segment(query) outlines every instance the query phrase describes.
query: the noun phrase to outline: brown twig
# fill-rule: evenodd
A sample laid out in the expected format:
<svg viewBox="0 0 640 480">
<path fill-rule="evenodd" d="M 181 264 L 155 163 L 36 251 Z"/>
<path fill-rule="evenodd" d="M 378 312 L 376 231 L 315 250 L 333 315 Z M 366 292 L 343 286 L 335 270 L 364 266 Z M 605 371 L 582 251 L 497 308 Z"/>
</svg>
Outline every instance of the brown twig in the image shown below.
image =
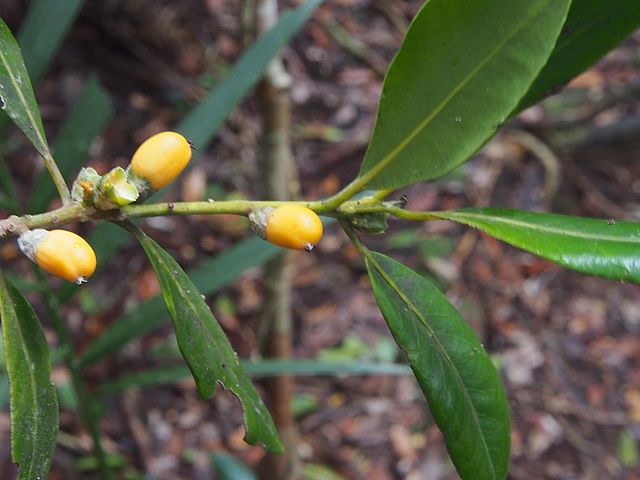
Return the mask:
<svg viewBox="0 0 640 480">
<path fill-rule="evenodd" d="M 291 122 L 290 103 L 288 93 L 291 81 L 280 57 L 276 57 L 268 67 L 264 80 L 257 86 L 264 123 L 263 142 L 260 170 L 263 176 L 263 193 L 267 199 L 289 200 L 294 196 L 297 181 L 291 148 L 290 129 Z M 287 359 L 292 357 L 291 269 L 288 254 L 283 254 L 266 263 L 264 272 L 265 294 L 262 319 L 266 336 L 263 350 L 265 355 L 271 358 Z M 270 409 L 285 449 L 284 454 L 267 453 L 261 467 L 264 478 L 293 480 L 299 477 L 299 468 L 297 456 L 297 438 L 295 421 L 292 410 L 294 383 L 293 377 L 285 374 L 267 379 L 266 386 Z M 278 9 L 277 0 L 258 0 L 256 4 L 256 25 L 258 34 L 270 29 L 277 21 Z"/>
</svg>

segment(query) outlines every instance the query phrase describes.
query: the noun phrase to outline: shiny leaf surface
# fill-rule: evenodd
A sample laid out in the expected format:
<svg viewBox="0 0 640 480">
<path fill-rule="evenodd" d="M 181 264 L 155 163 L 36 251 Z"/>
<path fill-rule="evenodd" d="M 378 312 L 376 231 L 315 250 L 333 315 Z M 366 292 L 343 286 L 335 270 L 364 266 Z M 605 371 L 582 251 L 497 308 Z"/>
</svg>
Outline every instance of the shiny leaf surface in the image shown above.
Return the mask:
<svg viewBox="0 0 640 480">
<path fill-rule="evenodd" d="M 388 70 L 384 83 L 376 125 L 359 176 L 361 182 L 371 189 L 395 188 L 439 177 L 465 161 L 491 137 L 516 106 L 548 59 L 566 16 L 571 0 L 432 0 L 427 2 L 412 23 L 401 48 Z"/>
<path fill-rule="evenodd" d="M 275 427 L 269 413 L 239 361 L 226 336 L 196 287 L 175 260 L 153 240 L 137 229 L 135 234 L 145 251 L 160 283 L 163 298 L 173 322 L 180 350 L 195 380 L 200 394 L 205 398 L 210 398 L 215 392 L 217 384 L 220 383 L 236 395 L 243 405 L 246 427 L 246 441 L 251 444 L 261 442 L 271 451 L 281 451 L 282 447 Z"/>
<path fill-rule="evenodd" d="M 0 18 L 0 108 L 6 112 L 13 121 L 23 132 L 42 156 L 46 156 L 50 153 L 46 139 L 38 105 L 36 101 L 28 74 L 18 44 L 4 21 Z"/>
<path fill-rule="evenodd" d="M 518 111 L 530 106 L 550 94 L 589 67 L 624 40 L 635 30 L 640 27 L 640 3 L 636 0 L 573 0 L 565 25 L 548 61 L 516 109 Z"/>
<path fill-rule="evenodd" d="M 481 208 L 435 213 L 438 217 L 465 224 L 481 230 L 501 240 L 566 267 L 588 274 L 636 283 L 640 283 L 640 223 L 552 214 L 511 209 Z"/>
<path fill-rule="evenodd" d="M 395 260 L 377 253 L 366 255 L 366 263 L 376 299 L 386 321 L 399 346 L 403 350 L 425 396 L 434 419 L 443 434 L 451 458 L 462 480 L 496 480 L 506 478 L 510 447 L 510 421 L 506 397 L 498 375 L 488 355 L 472 330 L 440 291 L 423 277 Z"/>
<path fill-rule="evenodd" d="M 19 465 L 18 480 L 46 479 L 56 443 L 58 428 L 58 405 L 55 388 L 51 383 L 51 368 L 48 346 L 40 323 L 33 309 L 17 289 L 0 272 L 0 315 L 2 323 L 3 341 L 10 389 L 11 421 L 11 444 L 13 461 Z"/>
</svg>

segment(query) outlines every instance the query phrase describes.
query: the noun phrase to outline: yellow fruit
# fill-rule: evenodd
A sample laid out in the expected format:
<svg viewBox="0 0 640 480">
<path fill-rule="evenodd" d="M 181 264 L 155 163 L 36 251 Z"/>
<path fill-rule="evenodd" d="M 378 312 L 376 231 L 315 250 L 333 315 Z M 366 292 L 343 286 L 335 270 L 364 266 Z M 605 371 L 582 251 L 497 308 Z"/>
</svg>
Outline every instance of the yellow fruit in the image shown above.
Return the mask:
<svg viewBox="0 0 640 480">
<path fill-rule="evenodd" d="M 143 142 L 135 152 L 131 161 L 131 172 L 136 176 L 149 182 L 154 191 L 162 188 L 174 180 L 182 171 L 190 161 L 192 152 L 190 143 L 179 133 L 167 131 L 154 135 Z"/>
<path fill-rule="evenodd" d="M 264 231 L 264 238 L 270 242 L 285 248 L 311 251 L 321 238 L 323 233 L 323 227 L 320 219 L 317 214 L 308 208 L 300 205 L 286 205 L 274 209 L 268 214 Z"/>
<path fill-rule="evenodd" d="M 79 284 L 83 282 L 92 275 L 96 267 L 96 256 L 90 245 L 80 236 L 72 232 L 64 230 L 52 230 L 43 235 L 40 241 L 35 247 L 35 256 L 34 261 L 42 268 L 49 273 Z"/>
</svg>

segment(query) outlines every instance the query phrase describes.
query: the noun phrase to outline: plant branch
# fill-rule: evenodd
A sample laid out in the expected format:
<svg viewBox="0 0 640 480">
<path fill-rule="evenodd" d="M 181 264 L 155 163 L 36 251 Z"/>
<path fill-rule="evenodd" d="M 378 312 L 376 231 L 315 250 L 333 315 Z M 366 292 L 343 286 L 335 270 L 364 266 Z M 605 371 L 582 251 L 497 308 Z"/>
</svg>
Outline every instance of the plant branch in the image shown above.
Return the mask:
<svg viewBox="0 0 640 480">
<path fill-rule="evenodd" d="M 67 205 L 72 202 L 69 189 L 64 178 L 61 173 L 51 153 L 46 154 L 48 155 L 43 156 L 44 162 L 47 169 L 55 185 L 59 195 L 62 201 L 63 205 Z"/>
<path fill-rule="evenodd" d="M 364 245 L 352 227 L 347 221 L 341 220 L 340 224 L 345 233 L 349 239 L 363 257 L 368 259 L 373 260 L 370 250 Z"/>
<path fill-rule="evenodd" d="M 306 202 L 302 201 L 257 201 L 245 200 L 197 202 L 169 202 L 145 205 L 131 205 L 115 210 L 103 211 L 74 202 L 66 206 L 42 214 L 18 216 L 14 215 L 0 221 L 0 239 L 17 236 L 30 229 L 58 227 L 62 225 L 100 220 L 120 222 L 129 219 L 164 216 L 187 215 L 205 215 L 228 214 L 247 216 L 254 210 L 269 207 L 276 207 L 289 204 L 303 205 L 320 214 L 341 218 L 367 213 L 387 213 L 401 219 L 417 221 L 435 220 L 440 219 L 436 212 L 426 212 L 406 210 L 394 201 L 381 201 L 372 196 L 363 199 L 344 202 L 337 208 L 329 211 L 323 201 Z"/>
</svg>

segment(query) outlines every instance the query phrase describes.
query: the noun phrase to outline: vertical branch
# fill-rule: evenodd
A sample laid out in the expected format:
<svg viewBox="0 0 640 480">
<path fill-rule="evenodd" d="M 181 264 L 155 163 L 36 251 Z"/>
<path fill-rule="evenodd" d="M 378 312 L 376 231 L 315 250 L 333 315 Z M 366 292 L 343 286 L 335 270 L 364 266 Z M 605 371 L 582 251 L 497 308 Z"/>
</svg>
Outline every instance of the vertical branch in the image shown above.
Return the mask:
<svg viewBox="0 0 640 480">
<path fill-rule="evenodd" d="M 285 70 L 280 57 L 276 57 L 270 64 L 263 80 L 257 88 L 264 122 L 263 145 L 260 164 L 260 172 L 264 180 L 263 193 L 266 199 L 288 200 L 293 197 L 297 178 L 290 144 L 290 106 L 288 93 L 291 80 Z M 263 352 L 267 357 L 285 359 L 292 356 L 292 330 L 290 269 L 289 254 L 284 253 L 266 264 L 264 276 L 265 286 L 264 314 L 263 319 L 266 335 Z M 266 386 L 271 411 L 285 448 L 285 454 L 267 454 L 262 466 L 265 478 L 290 479 L 298 478 L 296 450 L 296 429 L 291 407 L 294 385 L 293 378 L 287 374 L 267 379 Z M 278 13 L 277 0 L 256 0 L 256 19 L 257 35 L 262 33 L 276 24 Z"/>
</svg>

